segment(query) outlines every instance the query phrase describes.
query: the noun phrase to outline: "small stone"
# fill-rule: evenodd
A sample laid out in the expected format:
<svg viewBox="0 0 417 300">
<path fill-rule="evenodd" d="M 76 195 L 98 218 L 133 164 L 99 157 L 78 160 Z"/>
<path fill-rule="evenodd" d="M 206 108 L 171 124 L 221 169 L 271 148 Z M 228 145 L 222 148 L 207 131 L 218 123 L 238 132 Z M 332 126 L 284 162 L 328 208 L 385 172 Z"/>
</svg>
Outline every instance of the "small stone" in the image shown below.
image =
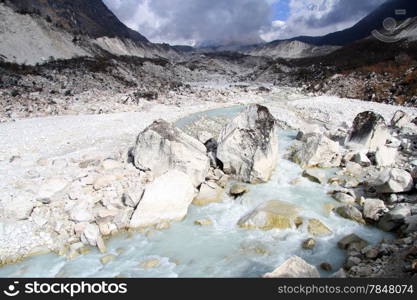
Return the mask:
<svg viewBox="0 0 417 300">
<path fill-rule="evenodd" d="M 361 248 L 363 248 L 367 246 L 368 244 L 368 242 L 358 236 L 354 234 L 351 234 L 346 236 L 338 242 L 338 247 L 341 249 L 345 250 L 349 249 L 350 246 L 355 243 L 358 243 L 365 246 Z"/>
<path fill-rule="evenodd" d="M 43 158 L 40 158 L 37 162 L 38 165 L 41 166 L 46 166 L 48 164 L 48 160 Z"/>
<path fill-rule="evenodd" d="M 103 161 L 102 164 L 104 170 L 112 170 L 116 169 L 121 168 L 121 164 L 118 161 L 110 159 L 107 159 Z"/>
<path fill-rule="evenodd" d="M 343 269 L 342 267 L 341 269 L 340 269 L 336 272 L 329 277 L 331 278 L 346 278 L 346 274 L 344 270 Z"/>
<path fill-rule="evenodd" d="M 46 198 L 50 198 L 54 196 L 56 194 L 62 191 L 68 186 L 69 182 L 66 180 L 62 178 L 51 178 L 53 179 L 48 179 L 41 187 L 38 194 L 38 198 L 42 198 L 42 199 Z"/>
<path fill-rule="evenodd" d="M 197 196 L 192 202 L 192 204 L 199 206 L 204 206 L 213 203 L 217 203 L 222 202 L 222 198 L 224 191 L 224 189 L 217 184 L 218 183 L 208 181 L 201 184 L 200 190 Z"/>
<path fill-rule="evenodd" d="M 229 193 L 231 196 L 238 197 L 244 195 L 244 194 L 249 192 L 249 188 L 248 188 L 244 185 L 238 184 L 234 184 L 230 189 Z"/>
<path fill-rule="evenodd" d="M 105 256 L 104 256 L 100 258 L 101 263 L 104 265 L 108 263 L 116 258 L 116 255 L 112 254 L 110 254 Z"/>
<path fill-rule="evenodd" d="M 316 241 L 314 239 L 310 238 L 302 242 L 302 248 L 306 250 L 310 250 L 314 249 L 316 245 Z"/>
<path fill-rule="evenodd" d="M 344 204 L 355 204 L 356 201 L 355 198 L 345 193 L 337 192 L 331 196 L 337 201 Z"/>
<path fill-rule="evenodd" d="M 104 241 L 100 235 L 97 238 L 96 245 L 97 243 L 97 247 L 101 253 L 105 253 L 107 252 L 107 248 L 104 242 Z"/>
<path fill-rule="evenodd" d="M 378 254 L 379 254 L 377 250 L 374 248 L 369 248 L 365 253 L 366 258 L 373 259 L 377 258 Z"/>
<path fill-rule="evenodd" d="M 355 207 L 351 205 L 345 205 L 347 206 L 343 206 L 336 208 L 336 212 L 342 217 L 348 219 L 350 219 L 359 223 L 364 224 L 365 224 L 365 220 L 364 220 L 361 212 Z"/>
<path fill-rule="evenodd" d="M 95 180 L 93 186 L 95 190 L 99 190 L 109 186 L 118 179 L 113 175 L 105 175 L 100 177 Z"/>
<path fill-rule="evenodd" d="M 146 261 L 140 264 L 140 267 L 146 269 L 152 269 L 158 267 L 160 264 L 160 260 L 158 259 L 153 259 Z"/>
<path fill-rule="evenodd" d="M 346 269 L 351 269 L 352 267 L 357 265 L 360 264 L 361 260 L 360 258 L 356 257 L 349 256 L 347 260 L 344 266 L 345 266 Z"/>
<path fill-rule="evenodd" d="M 310 181 L 315 182 L 321 184 L 325 184 L 327 181 L 325 174 L 321 171 L 317 169 L 308 169 L 303 172 L 302 176 L 309 179 Z"/>
<path fill-rule="evenodd" d="M 320 264 L 320 268 L 325 271 L 327 272 L 331 272 L 333 270 L 332 266 L 328 263 L 324 262 Z"/>
<path fill-rule="evenodd" d="M 209 219 L 203 219 L 201 220 L 197 220 L 193 223 L 196 225 L 203 226 L 208 226 L 213 224 L 211 220 Z"/>
<path fill-rule="evenodd" d="M 89 159 L 91 160 L 86 160 L 79 163 L 79 168 L 84 169 L 90 167 L 94 167 L 99 166 L 100 162 L 100 160 L 96 159 Z"/>
<path fill-rule="evenodd" d="M 335 207 L 336 209 L 336 205 L 332 203 L 326 203 L 323 205 L 323 209 L 326 215 L 330 215 L 330 214 L 334 209 Z"/>
<path fill-rule="evenodd" d="M 309 264 L 305 261 L 297 256 L 294 256 L 285 261 L 285 262 L 272 272 L 266 274 L 262 276 L 265 278 L 319 278 L 320 276 L 319 272 L 318 272 L 317 268 Z"/>
<path fill-rule="evenodd" d="M 52 163 L 53 167 L 57 168 L 58 169 L 63 169 L 67 167 L 68 165 L 68 163 L 66 159 L 54 159 Z"/>
<path fill-rule="evenodd" d="M 167 222 L 162 222 L 164 223 L 160 223 L 154 226 L 156 230 L 166 230 L 171 228 L 171 224 Z"/>
<path fill-rule="evenodd" d="M 315 236 L 323 236 L 332 234 L 332 231 L 318 219 L 310 219 L 307 226 L 308 230 L 309 233 Z"/>
<path fill-rule="evenodd" d="M 367 156 L 365 152 L 359 152 L 354 155 L 354 161 L 363 167 L 369 167 L 371 164 L 371 162 Z"/>
</svg>

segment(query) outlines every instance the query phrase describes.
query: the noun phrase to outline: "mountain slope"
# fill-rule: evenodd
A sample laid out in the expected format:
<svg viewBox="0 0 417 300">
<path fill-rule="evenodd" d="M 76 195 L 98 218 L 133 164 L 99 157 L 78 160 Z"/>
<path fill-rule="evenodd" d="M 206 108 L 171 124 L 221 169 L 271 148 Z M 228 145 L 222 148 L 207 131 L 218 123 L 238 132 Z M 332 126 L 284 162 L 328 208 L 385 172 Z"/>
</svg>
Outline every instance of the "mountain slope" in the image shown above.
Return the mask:
<svg viewBox="0 0 417 300">
<path fill-rule="evenodd" d="M 390 17 L 400 21 L 417 16 L 417 1 L 413 0 L 389 0 L 352 27 L 341 31 L 318 37 L 301 36 L 290 39 L 291 40 L 295 40 L 314 45 L 334 45 L 341 46 L 346 45 L 355 41 L 363 39 L 371 35 L 373 30 L 381 28 L 384 20 Z M 395 11 L 399 9 L 406 9 L 406 15 L 397 15 Z M 272 43 L 276 43 L 280 41 L 274 41 Z"/>
<path fill-rule="evenodd" d="M 336 46 L 317 46 L 298 41 L 283 41 L 278 43 L 268 44 L 262 46 L 256 47 L 245 53 L 255 56 L 263 56 L 275 58 L 287 58 L 285 59 L 301 58 L 318 56 L 322 56 L 332 52 L 340 48 Z"/>
<path fill-rule="evenodd" d="M 178 57 L 178 52 L 167 45 L 150 43 L 144 36 L 130 29 L 120 22 L 114 14 L 105 6 L 101 0 L 23 0 L 9 1 L 0 1 L 0 60 L 19 63 L 31 64 L 42 63 L 52 58 L 57 59 L 66 59 L 81 56 L 95 56 L 110 53 L 116 55 L 122 55 L 142 57 L 158 57 L 173 58 Z"/>
<path fill-rule="evenodd" d="M 37 14 L 46 17 L 55 24 L 64 28 L 68 31 L 75 33 L 82 33 L 96 39 L 104 36 L 111 37 L 127 38 L 137 42 L 149 42 L 146 38 L 137 32 L 132 30 L 123 24 L 106 6 L 101 0 L 13 0 L 10 4 L 16 11 L 31 14 Z"/>
</svg>

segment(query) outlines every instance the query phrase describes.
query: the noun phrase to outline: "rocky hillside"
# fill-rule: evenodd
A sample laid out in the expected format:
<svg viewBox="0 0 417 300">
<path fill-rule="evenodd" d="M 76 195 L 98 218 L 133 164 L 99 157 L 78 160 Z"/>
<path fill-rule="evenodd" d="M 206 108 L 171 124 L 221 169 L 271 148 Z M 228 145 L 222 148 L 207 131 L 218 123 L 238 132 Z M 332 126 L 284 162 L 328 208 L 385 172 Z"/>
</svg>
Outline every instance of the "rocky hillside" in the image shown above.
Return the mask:
<svg viewBox="0 0 417 300">
<path fill-rule="evenodd" d="M 66 0 L 52 1 L 28 1 L 24 0 L 14 1 L 0 1 L 0 58 L 4 61 L 29 64 L 41 63 L 53 59 L 67 59 L 79 56 L 95 56 L 99 54 L 110 53 L 116 55 L 128 55 L 142 57 L 164 57 L 171 58 L 178 57 L 178 52 L 169 46 L 150 43 L 146 38 L 122 24 L 112 12 L 105 6 L 101 0 L 87 1 L 70 1 Z"/>
<path fill-rule="evenodd" d="M 328 54 L 340 48 L 336 46 L 316 46 L 308 44 L 303 42 L 297 41 L 279 41 L 256 47 L 246 53 L 254 56 L 263 56 L 275 58 L 302 58 L 309 57 L 322 56 Z"/>
<path fill-rule="evenodd" d="M 371 35 L 372 31 L 380 28 L 386 18 L 393 18 L 400 21 L 415 17 L 417 14 L 417 2 L 408 0 L 389 0 L 380 6 L 379 8 L 372 12 L 352 27 L 344 30 L 319 37 L 314 37 L 302 36 L 293 38 L 292 40 L 296 40 L 315 45 L 337 45 L 342 46 L 366 38 Z M 399 14 L 396 10 L 405 10 L 405 14 Z"/>
<path fill-rule="evenodd" d="M 124 25 L 105 5 L 101 0 L 91 0 L 87 1 L 79 0 L 49 0 L 45 1 L 37 0 L 19 0 L 10 2 L 4 1 L 11 7 L 20 14 L 38 15 L 57 25 L 62 27 L 68 31 L 77 34 L 87 35 L 94 38 L 104 37 L 102 36 L 111 37 L 126 38 L 138 42 L 148 43 L 149 41 L 143 36 L 137 32 L 132 30 Z"/>
</svg>

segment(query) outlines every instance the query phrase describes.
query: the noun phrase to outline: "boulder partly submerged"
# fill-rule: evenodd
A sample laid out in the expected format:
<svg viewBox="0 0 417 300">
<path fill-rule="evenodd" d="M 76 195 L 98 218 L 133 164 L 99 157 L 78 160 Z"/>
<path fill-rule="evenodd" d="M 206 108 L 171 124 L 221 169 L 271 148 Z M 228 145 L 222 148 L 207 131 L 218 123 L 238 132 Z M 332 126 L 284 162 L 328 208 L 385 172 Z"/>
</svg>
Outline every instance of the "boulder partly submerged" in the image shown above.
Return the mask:
<svg viewBox="0 0 417 300">
<path fill-rule="evenodd" d="M 276 166 L 278 158 L 278 129 L 275 119 L 266 107 L 259 105 L 253 105 L 248 107 L 221 130 L 217 151 L 217 158 L 222 162 L 225 173 L 235 176 L 235 179 L 250 183 L 263 183 L 269 180 Z"/>
<path fill-rule="evenodd" d="M 309 264 L 298 256 L 293 256 L 287 260 L 281 265 L 271 273 L 267 273 L 263 275 L 263 278 L 319 278 L 320 276 L 319 272 L 318 272 L 317 268 Z"/>
<path fill-rule="evenodd" d="M 251 212 L 245 216 L 241 218 L 238 222 L 238 226 L 242 228 L 249 229 L 260 229 L 264 230 L 293 228 L 296 224 L 298 219 L 298 215 L 301 209 L 295 205 L 285 202 L 277 200 L 270 200 L 260 205 Z"/>
<path fill-rule="evenodd" d="M 170 123 L 163 120 L 157 120 L 137 136 L 136 144 L 133 150 L 134 163 L 137 168 L 144 171 L 152 171 L 155 176 L 159 176 L 170 170 L 177 170 L 189 175 L 193 183 L 194 187 L 198 186 L 204 181 L 209 169 L 209 159 L 206 154 L 206 147 L 196 139 L 186 134 Z"/>
<path fill-rule="evenodd" d="M 165 222 L 178 221 L 182 220 L 186 215 L 189 207 L 195 195 L 195 189 L 189 176 L 182 172 L 175 170 L 171 170 L 156 179 L 146 187 L 144 194 L 136 208 L 130 221 L 130 227 L 133 228 L 147 227 Z"/>
</svg>

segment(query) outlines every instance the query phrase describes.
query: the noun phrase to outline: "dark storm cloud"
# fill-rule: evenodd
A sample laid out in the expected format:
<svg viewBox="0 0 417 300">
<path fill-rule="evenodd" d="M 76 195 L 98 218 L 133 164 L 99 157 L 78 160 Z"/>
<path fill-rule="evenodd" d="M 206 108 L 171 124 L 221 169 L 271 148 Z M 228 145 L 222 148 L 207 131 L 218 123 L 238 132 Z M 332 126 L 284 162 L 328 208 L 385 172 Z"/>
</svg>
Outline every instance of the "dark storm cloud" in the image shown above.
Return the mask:
<svg viewBox="0 0 417 300">
<path fill-rule="evenodd" d="M 270 26 L 272 19 L 272 11 L 269 0 L 146 0 L 126 1 L 114 0 L 104 0 L 107 5 L 115 11 L 118 16 L 129 25 L 137 29 L 152 40 L 176 41 L 187 40 L 199 42 L 215 41 L 223 43 L 234 42 L 244 43 L 248 42 L 259 41 L 259 29 Z M 142 9 L 142 15 L 138 8 Z"/>
<path fill-rule="evenodd" d="M 223 44 L 234 43 L 249 43 L 258 42 L 261 37 L 268 40 L 291 37 L 298 35 L 319 35 L 343 29 L 352 25 L 387 0 L 292 0 L 288 1 L 282 0 L 103 0 L 125 24 L 143 34 L 153 42 L 166 42 L 174 44 L 195 43 L 199 44 L 210 43 L 219 43 Z M 273 10 L 270 4 L 279 2 L 277 5 L 289 10 L 289 18 L 284 22 L 272 22 Z M 285 8 L 285 2 L 287 2 L 289 7 Z"/>
</svg>

